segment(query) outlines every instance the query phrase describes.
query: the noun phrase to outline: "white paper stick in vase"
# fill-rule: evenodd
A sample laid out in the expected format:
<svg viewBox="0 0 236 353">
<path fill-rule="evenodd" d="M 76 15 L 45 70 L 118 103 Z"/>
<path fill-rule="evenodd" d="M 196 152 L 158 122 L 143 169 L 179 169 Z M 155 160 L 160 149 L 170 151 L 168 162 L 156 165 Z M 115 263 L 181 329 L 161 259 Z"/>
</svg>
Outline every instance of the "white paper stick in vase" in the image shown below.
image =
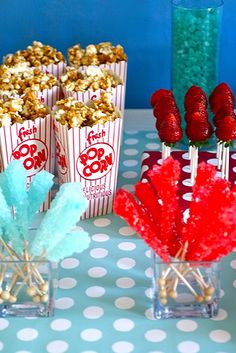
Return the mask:
<svg viewBox="0 0 236 353">
<path fill-rule="evenodd" d="M 225 147 L 226 151 L 226 155 L 225 170 L 225 179 L 228 180 L 229 180 L 229 151 L 230 147 L 228 146 L 229 147 Z"/>
<path fill-rule="evenodd" d="M 222 144 L 222 159 L 221 172 L 221 176 L 224 180 L 225 177 L 225 173 L 226 161 L 226 148 L 224 144 Z"/>
<path fill-rule="evenodd" d="M 222 164 L 222 143 L 218 142 L 217 145 L 217 152 L 218 164 L 217 168 L 220 169 Z"/>
</svg>

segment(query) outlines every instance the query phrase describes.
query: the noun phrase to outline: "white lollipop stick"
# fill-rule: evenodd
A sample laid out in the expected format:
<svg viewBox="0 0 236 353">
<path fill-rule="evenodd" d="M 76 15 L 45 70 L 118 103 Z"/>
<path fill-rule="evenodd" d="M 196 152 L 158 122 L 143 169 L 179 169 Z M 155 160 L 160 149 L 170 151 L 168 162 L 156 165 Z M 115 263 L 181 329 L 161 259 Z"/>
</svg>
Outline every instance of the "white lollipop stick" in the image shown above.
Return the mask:
<svg viewBox="0 0 236 353">
<path fill-rule="evenodd" d="M 193 185 L 196 177 L 198 162 L 198 147 L 194 146 L 193 145 L 192 154 L 192 158 L 191 162 L 192 160 L 191 173 L 191 185 Z"/>
<path fill-rule="evenodd" d="M 218 158 L 218 164 L 217 168 L 220 169 L 222 164 L 222 143 L 218 142 L 217 145 L 217 153 L 216 157 Z"/>
<path fill-rule="evenodd" d="M 230 147 L 228 146 L 229 147 L 225 147 L 226 151 L 226 155 L 225 170 L 225 179 L 228 180 L 229 180 L 229 151 Z"/>
<path fill-rule="evenodd" d="M 222 147 L 222 159 L 221 172 L 221 176 L 224 180 L 225 177 L 226 167 L 226 148 L 224 144 Z"/>
</svg>

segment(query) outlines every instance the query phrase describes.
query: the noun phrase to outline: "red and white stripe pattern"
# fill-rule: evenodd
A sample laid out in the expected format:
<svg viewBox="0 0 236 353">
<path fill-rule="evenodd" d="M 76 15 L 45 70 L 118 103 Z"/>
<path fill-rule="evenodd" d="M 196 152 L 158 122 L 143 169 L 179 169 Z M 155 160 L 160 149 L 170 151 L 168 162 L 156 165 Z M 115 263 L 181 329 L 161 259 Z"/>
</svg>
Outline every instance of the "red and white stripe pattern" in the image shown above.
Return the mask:
<svg viewBox="0 0 236 353">
<path fill-rule="evenodd" d="M 59 122 L 55 122 L 55 129 L 56 139 L 63 147 L 63 151 L 67 165 L 66 171 L 62 171 L 60 167 L 58 167 L 59 182 L 62 183 L 70 181 L 75 182 L 80 181 L 82 184 L 85 195 L 89 200 L 89 207 L 80 219 L 85 219 L 107 214 L 112 212 L 113 201 L 116 188 L 118 170 L 120 147 L 122 124 L 122 118 L 118 118 L 113 122 L 106 122 L 104 125 L 100 124 L 94 125 L 93 127 L 73 128 L 69 129 L 65 126 L 60 124 Z M 99 178 L 99 173 L 94 173 L 94 179 L 92 180 L 87 179 L 79 174 L 78 169 L 78 160 L 81 152 L 82 152 L 87 148 L 95 146 L 97 144 L 106 146 L 110 145 L 114 152 L 113 157 L 113 165 L 107 174 Z M 99 133 L 103 136 L 92 141 L 88 139 L 89 133 L 94 136 Z"/>
<path fill-rule="evenodd" d="M 42 169 L 46 170 L 51 173 L 54 164 L 52 143 L 53 139 L 53 122 L 51 116 L 49 115 L 44 118 L 38 118 L 34 121 L 26 121 L 22 124 L 16 123 L 10 126 L 3 126 L 0 130 L 0 139 L 1 161 L 1 169 L 4 170 L 14 157 L 13 152 L 18 150 L 18 157 L 21 150 L 23 155 L 19 158 L 24 163 L 28 157 L 28 163 L 33 167 L 27 170 L 27 184 L 31 182 L 32 177 Z M 46 211 L 50 207 L 51 194 L 49 193 L 40 211 Z M 42 152 L 44 152 L 45 159 L 40 160 L 40 152 L 42 156 Z M 34 147 L 32 150 L 32 143 Z"/>
<path fill-rule="evenodd" d="M 60 98 L 60 88 L 59 86 L 55 86 L 50 89 L 45 89 L 42 91 L 35 91 L 37 98 L 41 100 L 40 101 L 51 109 L 56 103 Z"/>
<path fill-rule="evenodd" d="M 57 64 L 50 64 L 46 66 L 42 65 L 38 67 L 44 72 L 47 73 L 54 75 L 57 78 L 59 79 L 61 75 L 65 73 L 66 69 L 66 62 L 60 62 Z"/>
</svg>

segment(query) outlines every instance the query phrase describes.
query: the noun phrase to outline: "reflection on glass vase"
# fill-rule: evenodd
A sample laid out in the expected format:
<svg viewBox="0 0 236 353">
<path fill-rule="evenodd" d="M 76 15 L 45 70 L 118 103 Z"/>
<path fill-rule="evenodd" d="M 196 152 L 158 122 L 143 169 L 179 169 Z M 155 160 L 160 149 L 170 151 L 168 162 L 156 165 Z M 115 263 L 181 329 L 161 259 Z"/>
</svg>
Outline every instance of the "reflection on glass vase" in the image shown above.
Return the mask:
<svg viewBox="0 0 236 353">
<path fill-rule="evenodd" d="M 220 294 L 220 262 L 195 262 L 179 261 L 175 259 L 169 263 L 162 262 L 158 256 L 152 251 L 153 265 L 153 301 L 154 317 L 157 319 L 180 318 L 199 318 L 197 317 L 210 318 L 218 315 Z"/>
<path fill-rule="evenodd" d="M 22 261 L 0 261 L 0 317 L 16 317 L 20 316 L 33 317 L 47 317 L 53 315 L 54 305 L 54 296 L 57 285 L 57 264 L 47 261 Z"/>
</svg>

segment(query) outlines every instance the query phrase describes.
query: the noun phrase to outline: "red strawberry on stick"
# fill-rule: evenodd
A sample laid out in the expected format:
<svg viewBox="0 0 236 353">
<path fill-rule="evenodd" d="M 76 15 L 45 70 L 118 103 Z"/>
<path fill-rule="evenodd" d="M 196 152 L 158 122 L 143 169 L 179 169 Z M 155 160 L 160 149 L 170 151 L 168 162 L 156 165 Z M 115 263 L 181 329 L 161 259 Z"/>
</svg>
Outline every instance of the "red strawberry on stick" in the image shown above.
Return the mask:
<svg viewBox="0 0 236 353">
<path fill-rule="evenodd" d="M 183 135 L 178 116 L 175 115 L 171 113 L 170 113 L 168 114 L 167 114 L 165 119 L 162 122 L 158 131 L 160 139 L 162 143 L 162 160 L 163 160 L 169 157 L 171 152 L 171 147 L 181 140 Z"/>
<path fill-rule="evenodd" d="M 228 180 L 229 176 L 229 149 L 235 139 L 236 141 L 236 122 L 235 115 L 229 115 L 231 116 L 226 116 L 219 121 L 217 126 L 216 129 L 216 137 L 218 138 L 219 142 L 219 143 L 222 147 L 222 159 L 221 172 L 221 176 L 227 180 Z"/>
</svg>

